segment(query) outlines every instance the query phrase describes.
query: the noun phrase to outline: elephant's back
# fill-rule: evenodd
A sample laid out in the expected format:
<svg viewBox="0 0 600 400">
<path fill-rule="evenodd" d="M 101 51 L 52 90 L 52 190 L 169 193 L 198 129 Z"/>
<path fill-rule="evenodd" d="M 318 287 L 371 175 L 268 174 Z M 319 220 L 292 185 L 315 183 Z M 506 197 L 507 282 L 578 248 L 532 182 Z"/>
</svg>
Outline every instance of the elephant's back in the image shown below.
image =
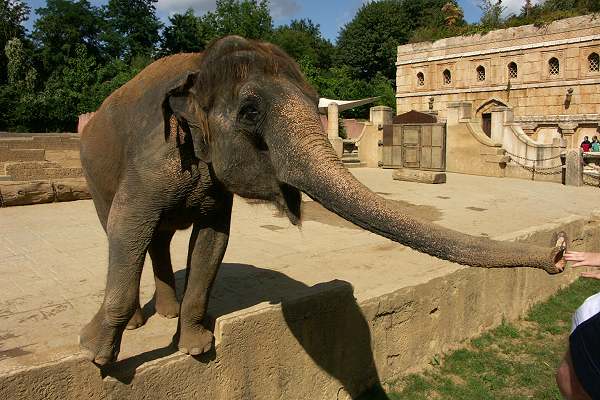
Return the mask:
<svg viewBox="0 0 600 400">
<path fill-rule="evenodd" d="M 198 71 L 202 57 L 201 53 L 191 53 L 187 54 L 178 54 L 162 58 L 149 65 L 129 81 L 107 97 L 83 130 L 81 134 L 81 159 L 85 174 L 93 194 L 111 201 L 128 162 L 128 157 L 140 150 L 135 148 L 143 145 L 146 136 L 164 131 L 162 109 L 162 105 L 166 93 L 191 72 Z"/>
<path fill-rule="evenodd" d="M 161 58 L 153 62 L 129 81 L 111 94 L 103 103 L 99 110 L 101 112 L 105 108 L 111 108 L 116 104 L 122 110 L 128 114 L 145 113 L 148 111 L 145 107 L 152 107 L 161 106 L 166 92 L 173 88 L 179 82 L 186 77 L 189 72 L 195 72 L 199 70 L 202 57 L 202 53 L 181 53 Z"/>
</svg>

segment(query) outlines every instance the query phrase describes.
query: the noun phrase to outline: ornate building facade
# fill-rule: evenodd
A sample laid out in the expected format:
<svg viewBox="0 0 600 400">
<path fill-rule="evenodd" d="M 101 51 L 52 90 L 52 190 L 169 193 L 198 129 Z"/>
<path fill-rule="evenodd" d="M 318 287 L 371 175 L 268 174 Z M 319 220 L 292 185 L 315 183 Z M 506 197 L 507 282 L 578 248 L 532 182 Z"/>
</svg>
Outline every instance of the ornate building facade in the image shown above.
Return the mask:
<svg viewBox="0 0 600 400">
<path fill-rule="evenodd" d="M 435 41 L 403 45 L 398 47 L 397 64 L 397 114 L 412 110 L 423 111 L 436 111 L 441 118 L 447 117 L 448 104 L 467 101 L 472 103 L 473 117 L 479 121 L 488 136 L 491 128 L 491 110 L 498 107 L 510 107 L 514 115 L 514 122 L 519 123 L 527 135 L 541 143 L 551 143 L 554 138 L 562 137 L 569 147 L 577 146 L 584 135 L 599 135 L 600 117 L 600 18 L 592 16 L 582 16 L 557 21 L 542 27 L 530 25 L 493 31 L 483 35 L 455 37 Z"/>
</svg>

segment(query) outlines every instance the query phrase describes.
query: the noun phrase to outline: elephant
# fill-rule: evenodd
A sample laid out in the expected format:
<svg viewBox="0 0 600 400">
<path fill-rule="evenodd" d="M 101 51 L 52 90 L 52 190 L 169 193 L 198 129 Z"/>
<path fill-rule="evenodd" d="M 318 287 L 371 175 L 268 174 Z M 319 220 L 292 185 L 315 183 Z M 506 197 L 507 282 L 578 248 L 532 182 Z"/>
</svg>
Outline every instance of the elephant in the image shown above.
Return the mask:
<svg viewBox="0 0 600 400">
<path fill-rule="evenodd" d="M 177 346 L 181 352 L 195 356 L 212 349 L 213 334 L 202 325 L 212 284 L 227 247 L 234 195 L 274 204 L 295 226 L 301 223 L 301 191 L 326 208 L 360 227 L 435 257 L 475 267 L 530 267 L 556 274 L 564 269 L 563 246 L 546 247 L 499 241 L 466 235 L 417 218 L 400 209 L 392 208 L 380 197 L 354 178 L 339 159 L 325 134 L 319 118 L 317 93 L 307 82 L 293 59 L 275 45 L 228 35 L 211 43 L 202 53 L 173 55 L 155 61 L 106 99 L 81 133 L 81 162 L 99 219 L 107 235 L 109 252 L 106 289 L 100 309 L 80 333 L 80 345 L 85 356 L 100 366 L 116 361 L 124 329 L 137 327 L 143 323 L 139 302 L 140 279 L 146 253 L 150 254 L 155 278 L 155 306 L 157 313 L 169 317 L 179 316 Z M 181 305 L 177 301 L 169 245 L 175 231 L 191 227 L 192 231 L 188 250 L 187 273 Z"/>
</svg>

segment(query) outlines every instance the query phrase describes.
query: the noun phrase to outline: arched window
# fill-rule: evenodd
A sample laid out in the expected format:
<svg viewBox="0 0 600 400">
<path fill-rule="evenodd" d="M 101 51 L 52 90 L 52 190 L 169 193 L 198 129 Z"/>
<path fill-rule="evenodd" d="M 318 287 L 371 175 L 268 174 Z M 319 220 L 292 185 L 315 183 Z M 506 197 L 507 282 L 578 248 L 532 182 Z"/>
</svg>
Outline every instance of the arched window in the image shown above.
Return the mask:
<svg viewBox="0 0 600 400">
<path fill-rule="evenodd" d="M 599 72 L 600 70 L 600 56 L 596 52 L 592 53 L 588 56 L 588 67 L 590 72 Z"/>
<path fill-rule="evenodd" d="M 451 84 L 452 80 L 451 76 L 451 72 L 447 69 L 443 71 L 443 82 L 446 86 L 447 85 Z"/>
<path fill-rule="evenodd" d="M 508 65 L 508 75 L 510 79 L 514 79 L 518 77 L 518 68 L 516 63 L 514 62 L 510 62 Z"/>
<path fill-rule="evenodd" d="M 486 77 L 485 68 L 481 65 L 476 68 L 477 80 L 480 81 L 485 81 Z"/>
<path fill-rule="evenodd" d="M 549 66 L 549 74 L 552 75 L 558 75 L 560 71 L 560 66 L 559 61 L 557 58 L 553 57 L 549 60 L 548 64 Z"/>
<path fill-rule="evenodd" d="M 420 73 L 417 73 L 417 85 L 420 86 L 424 86 L 424 74 L 422 72 L 418 72 Z"/>
</svg>

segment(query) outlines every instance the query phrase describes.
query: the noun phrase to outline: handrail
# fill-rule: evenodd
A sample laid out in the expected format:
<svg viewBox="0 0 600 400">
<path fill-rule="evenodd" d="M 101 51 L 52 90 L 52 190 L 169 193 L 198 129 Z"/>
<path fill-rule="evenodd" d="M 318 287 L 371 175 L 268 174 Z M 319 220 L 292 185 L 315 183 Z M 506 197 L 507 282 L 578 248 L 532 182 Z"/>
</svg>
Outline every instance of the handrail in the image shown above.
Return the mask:
<svg viewBox="0 0 600 400">
<path fill-rule="evenodd" d="M 482 144 L 486 146 L 493 147 L 502 147 L 501 144 L 494 141 L 485 134 L 479 124 L 474 123 L 468 120 L 467 124 L 468 128 L 473 137 Z"/>
<path fill-rule="evenodd" d="M 363 122 L 363 128 L 358 138 L 354 139 L 342 139 L 343 141 L 343 143 L 351 143 L 356 144 L 362 139 L 365 134 L 367 126 L 367 125 L 368 124 Z"/>
</svg>

